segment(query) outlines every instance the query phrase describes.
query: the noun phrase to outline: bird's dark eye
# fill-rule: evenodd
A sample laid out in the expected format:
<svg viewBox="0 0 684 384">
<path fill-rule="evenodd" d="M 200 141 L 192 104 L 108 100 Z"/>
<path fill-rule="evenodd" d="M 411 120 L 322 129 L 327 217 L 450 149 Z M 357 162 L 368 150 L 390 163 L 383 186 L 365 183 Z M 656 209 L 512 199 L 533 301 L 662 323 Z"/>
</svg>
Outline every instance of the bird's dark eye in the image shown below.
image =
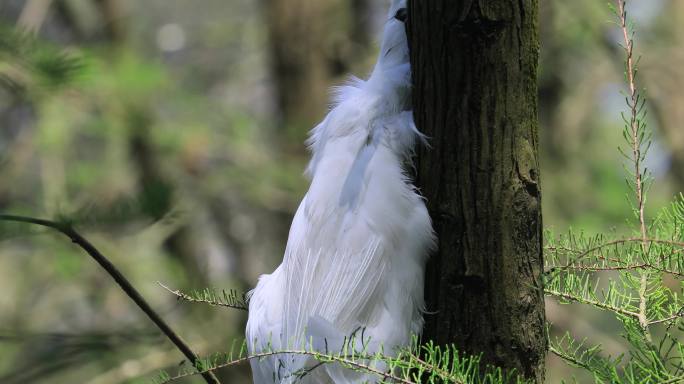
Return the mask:
<svg viewBox="0 0 684 384">
<path fill-rule="evenodd" d="M 394 17 L 396 19 L 402 22 L 405 22 L 407 18 L 407 12 L 406 8 L 400 8 L 396 13 Z"/>
</svg>

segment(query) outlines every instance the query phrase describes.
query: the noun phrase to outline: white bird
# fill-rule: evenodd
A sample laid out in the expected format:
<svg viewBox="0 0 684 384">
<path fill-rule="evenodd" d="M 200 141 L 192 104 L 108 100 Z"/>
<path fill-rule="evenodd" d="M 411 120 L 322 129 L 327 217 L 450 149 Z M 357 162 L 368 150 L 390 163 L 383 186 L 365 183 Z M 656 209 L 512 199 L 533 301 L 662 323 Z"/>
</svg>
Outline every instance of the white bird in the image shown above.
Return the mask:
<svg viewBox="0 0 684 384">
<path fill-rule="evenodd" d="M 312 182 L 293 219 L 283 261 L 272 274 L 261 276 L 255 289 L 250 292 L 249 315 L 246 332 L 249 353 L 305 347 L 333 351 L 340 347 L 344 338 L 362 328 L 368 353 L 381 349 L 390 356 L 397 347 L 406 346 L 422 330 L 424 305 L 423 288 L 425 262 L 434 239 L 430 218 L 423 200 L 416 191 L 407 174 L 416 142 L 424 139 L 415 127 L 410 109 L 410 66 L 404 22 L 406 18 L 406 0 L 393 0 L 384 29 L 379 58 L 368 80 L 352 79 L 349 84 L 338 88 L 333 106 L 323 121 L 313 129 L 308 143 L 313 154 L 307 172 Z M 312 357 L 297 355 L 277 356 L 250 360 L 255 383 L 346 383 L 375 382 L 378 377 L 353 371 L 334 364 L 316 365 Z M 301 371 L 312 368 L 303 378 Z"/>
</svg>

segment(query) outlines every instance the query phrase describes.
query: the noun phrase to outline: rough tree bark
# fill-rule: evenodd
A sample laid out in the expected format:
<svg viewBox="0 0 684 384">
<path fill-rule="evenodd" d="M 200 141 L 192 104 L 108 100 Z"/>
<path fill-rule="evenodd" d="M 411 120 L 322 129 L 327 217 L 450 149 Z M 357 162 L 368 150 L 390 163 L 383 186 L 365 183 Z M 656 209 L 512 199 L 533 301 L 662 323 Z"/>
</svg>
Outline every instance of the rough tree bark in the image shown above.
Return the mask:
<svg viewBox="0 0 684 384">
<path fill-rule="evenodd" d="M 439 249 L 430 259 L 426 279 L 427 310 L 436 312 L 427 316 L 423 339 L 430 339 L 439 344 L 454 343 L 463 351 L 482 354 L 485 362 L 521 372 L 528 377 L 543 383 L 546 345 L 544 305 L 541 277 L 542 267 L 542 229 L 538 159 L 537 116 L 538 0 L 410 0 L 408 25 L 413 70 L 415 119 L 420 130 L 430 137 L 431 148 L 420 150 L 417 181 L 425 197 L 439 238 Z"/>
</svg>

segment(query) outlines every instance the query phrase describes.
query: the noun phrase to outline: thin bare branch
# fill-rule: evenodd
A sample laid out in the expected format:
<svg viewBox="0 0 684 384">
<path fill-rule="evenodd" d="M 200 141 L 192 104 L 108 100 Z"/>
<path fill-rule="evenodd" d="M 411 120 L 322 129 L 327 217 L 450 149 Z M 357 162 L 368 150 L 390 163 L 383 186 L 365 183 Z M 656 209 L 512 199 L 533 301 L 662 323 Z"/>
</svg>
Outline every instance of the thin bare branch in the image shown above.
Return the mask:
<svg viewBox="0 0 684 384">
<path fill-rule="evenodd" d="M 56 230 L 66 236 L 74 243 L 80 247 L 98 263 L 114 280 L 121 288 L 134 302 L 183 354 L 195 367 L 199 361 L 199 358 L 174 330 L 151 307 L 139 292 L 119 270 L 98 250 L 88 241 L 77 232 L 73 228 L 71 224 L 67 222 L 60 222 L 21 216 L 0 214 L 0 221 L 7 221 L 18 222 L 47 227 Z M 208 384 L 221 384 L 212 372 L 201 373 L 203 377 Z"/>
<path fill-rule="evenodd" d="M 665 323 L 679 319 L 684 317 L 684 308 L 682 308 L 676 313 L 672 315 L 665 318 L 651 321 L 648 322 L 648 325 L 655 325 Z"/>
</svg>

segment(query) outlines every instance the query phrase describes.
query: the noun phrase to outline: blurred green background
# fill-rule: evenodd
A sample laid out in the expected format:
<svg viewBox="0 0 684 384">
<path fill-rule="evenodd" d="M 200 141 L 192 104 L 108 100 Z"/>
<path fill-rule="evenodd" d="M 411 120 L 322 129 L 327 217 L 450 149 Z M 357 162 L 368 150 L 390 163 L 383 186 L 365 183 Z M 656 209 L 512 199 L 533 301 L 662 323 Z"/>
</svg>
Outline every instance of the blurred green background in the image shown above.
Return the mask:
<svg viewBox="0 0 684 384">
<path fill-rule="evenodd" d="M 68 217 L 106 255 L 110 257 L 191 345 L 202 354 L 227 350 L 232 340 L 243 336 L 245 313 L 180 302 L 157 285 L 157 280 L 175 289 L 212 288 L 248 290 L 260 274 L 270 272 L 280 261 L 292 215 L 309 184 L 302 174 L 308 157 L 303 141 L 308 130 L 326 114 L 328 88 L 343 81 L 350 72 L 362 76 L 373 66 L 377 36 L 385 16 L 385 0 L 144 0 L 1 0 L 0 5 L 0 211 L 40 217 Z M 183 359 L 104 273 L 76 247 L 53 233 L 23 225 L 0 225 L 0 383 L 145 383 L 159 369 L 174 369 Z M 539 103 L 544 224 L 557 234 L 572 228 L 590 233 L 625 233 L 632 223 L 619 146 L 622 142 L 620 112 L 624 107 L 620 37 L 606 2 L 591 0 L 541 0 L 541 49 Z M 646 163 L 655 180 L 646 205 L 652 215 L 684 187 L 684 0 L 633 0 L 629 9 L 638 33 L 636 51 L 642 55 L 639 81 L 646 91 L 654 142 Z M 547 301 L 549 320 L 561 328 L 603 344 L 606 352 L 619 353 L 623 347 L 616 336 L 620 323 L 596 311 Z M 548 383 L 581 373 L 550 357 Z M 249 371 L 247 366 L 218 372 L 224 383 L 248 383 Z"/>
</svg>

